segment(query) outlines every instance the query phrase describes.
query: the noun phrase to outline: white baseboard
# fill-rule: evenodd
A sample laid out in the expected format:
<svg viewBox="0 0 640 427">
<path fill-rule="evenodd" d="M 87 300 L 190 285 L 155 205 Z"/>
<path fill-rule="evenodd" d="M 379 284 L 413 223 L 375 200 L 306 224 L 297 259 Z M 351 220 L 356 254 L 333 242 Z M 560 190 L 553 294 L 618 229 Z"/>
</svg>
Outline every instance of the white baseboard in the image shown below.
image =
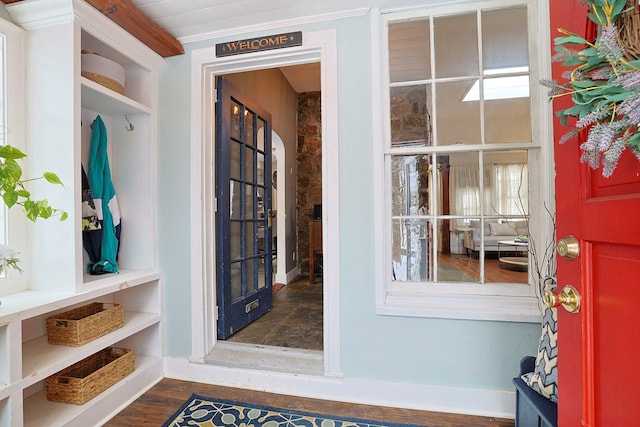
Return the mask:
<svg viewBox="0 0 640 427">
<path fill-rule="evenodd" d="M 280 274 L 276 274 L 275 279 L 275 283 L 280 283 L 287 284 L 291 282 L 295 279 L 300 275 L 300 270 L 298 266 L 297 266 L 285 274 L 284 275 Z"/>
<path fill-rule="evenodd" d="M 382 381 L 353 378 L 340 378 L 317 375 L 306 375 L 223 366 L 193 362 L 186 359 L 165 357 L 165 376 L 169 378 L 290 395 L 355 403 L 441 412 L 513 419 L 515 415 L 515 391 L 504 391 L 440 386 Z"/>
</svg>

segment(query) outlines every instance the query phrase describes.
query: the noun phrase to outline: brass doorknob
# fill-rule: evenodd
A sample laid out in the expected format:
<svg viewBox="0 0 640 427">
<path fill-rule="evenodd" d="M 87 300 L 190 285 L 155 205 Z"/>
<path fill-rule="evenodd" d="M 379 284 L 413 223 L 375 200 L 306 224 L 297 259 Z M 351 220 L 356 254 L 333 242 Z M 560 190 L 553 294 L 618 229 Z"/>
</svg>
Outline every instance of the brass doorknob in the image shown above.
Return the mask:
<svg viewBox="0 0 640 427">
<path fill-rule="evenodd" d="M 580 246 L 579 242 L 576 237 L 571 235 L 559 240 L 557 246 L 557 251 L 561 256 L 566 258 L 570 260 L 575 260 L 579 256 L 580 250 Z"/>
<path fill-rule="evenodd" d="M 566 285 L 560 293 L 552 291 L 546 291 L 543 295 L 543 304 L 549 308 L 552 308 L 561 305 L 570 313 L 575 313 L 579 312 L 581 303 L 581 297 L 577 290 L 572 285 Z"/>
</svg>

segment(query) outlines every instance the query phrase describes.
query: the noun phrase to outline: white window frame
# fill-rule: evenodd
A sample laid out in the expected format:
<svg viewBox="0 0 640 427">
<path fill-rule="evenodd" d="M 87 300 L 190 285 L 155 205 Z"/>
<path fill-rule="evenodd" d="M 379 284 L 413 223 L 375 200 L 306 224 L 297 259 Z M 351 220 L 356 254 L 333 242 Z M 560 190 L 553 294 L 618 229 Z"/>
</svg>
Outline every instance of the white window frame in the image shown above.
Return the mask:
<svg viewBox="0 0 640 427">
<path fill-rule="evenodd" d="M 0 72 L 4 92 L 0 98 L 4 101 L 3 111 L 4 115 L 3 122 L 6 127 L 2 143 L 13 145 L 26 153 L 28 145 L 25 139 L 25 118 L 26 81 L 25 52 L 26 46 L 24 29 L 0 17 L 0 34 L 3 38 L 3 47 L 0 51 L 3 55 L 2 62 L 3 68 Z M 23 269 L 28 263 L 27 220 L 21 211 L 20 207 L 14 207 L 8 211 L 2 203 L 0 208 L 5 209 L 6 220 L 4 224 L 0 224 L 4 229 L 7 240 L 6 244 L 18 253 Z M 6 277 L 0 278 L 0 296 L 26 290 L 29 276 L 28 271 L 21 273 L 9 268 Z M 26 161 L 19 163 L 23 170 L 23 177 L 29 178 Z"/>
<path fill-rule="evenodd" d="M 386 184 L 391 181 L 385 167 L 386 141 L 390 140 L 389 83 L 387 29 L 388 22 L 432 16 L 450 15 L 473 11 L 525 5 L 528 9 L 530 72 L 532 82 L 539 81 L 542 75 L 550 75 L 548 6 L 534 0 L 497 0 L 477 1 L 467 0 L 453 4 L 443 2 L 426 9 L 395 10 L 389 9 L 372 11 L 371 37 L 372 41 L 373 123 L 379 124 L 374 129 L 374 167 L 376 244 L 375 261 L 376 313 L 383 315 L 525 322 L 540 322 L 540 311 L 533 272 L 529 268 L 529 285 L 497 284 L 404 283 L 391 281 L 391 222 L 390 218 L 391 188 Z M 551 230 L 553 222 L 546 210 L 553 212 L 553 156 L 551 108 L 547 101 L 546 90 L 540 85 L 531 85 L 531 100 L 532 143 L 523 144 L 517 148 L 529 149 L 530 217 L 530 238 L 540 240 L 546 234 L 540 230 Z M 468 147 L 456 147 L 446 146 L 443 151 L 468 151 Z M 512 145 L 504 149 L 514 149 Z"/>
</svg>

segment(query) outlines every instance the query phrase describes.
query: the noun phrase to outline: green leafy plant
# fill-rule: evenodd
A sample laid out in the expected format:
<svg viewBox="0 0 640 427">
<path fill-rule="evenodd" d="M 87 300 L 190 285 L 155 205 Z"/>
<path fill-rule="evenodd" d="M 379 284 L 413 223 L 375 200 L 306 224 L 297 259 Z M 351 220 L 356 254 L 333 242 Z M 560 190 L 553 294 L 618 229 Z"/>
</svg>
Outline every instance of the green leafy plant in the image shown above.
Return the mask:
<svg viewBox="0 0 640 427">
<path fill-rule="evenodd" d="M 563 143 L 574 138 L 584 129 L 588 132 L 587 139 L 580 146 L 582 153 L 581 160 L 596 170 L 602 163 L 604 176 L 609 177 L 613 172 L 623 151 L 627 148 L 640 159 L 640 133 L 637 129 L 640 125 L 640 61 L 625 58 L 625 48 L 621 46 L 617 23 L 619 18 L 628 11 L 627 0 L 582 0 L 588 8 L 588 18 L 597 25 L 598 31 L 596 41 L 591 41 L 563 29 L 558 29 L 564 36 L 555 39 L 555 55 L 551 59 L 571 68 L 563 74 L 564 83 L 548 80 L 541 80 L 542 84 L 550 88 L 549 95 L 552 99 L 563 96 L 570 96 L 574 105 L 556 113 L 561 119 L 562 125 L 569 126 L 568 118 L 574 118 L 573 129 L 563 136 L 559 142 Z M 634 9 L 638 2 L 632 2 Z"/>
<path fill-rule="evenodd" d="M 49 172 L 44 172 L 42 176 L 30 179 L 22 179 L 22 169 L 17 161 L 27 156 L 22 151 L 10 145 L 2 145 L 0 148 L 0 194 L 6 206 L 10 208 L 16 205 L 22 206 L 23 211 L 28 219 L 34 222 L 39 218 L 47 219 L 58 215 L 61 222 L 68 217 L 68 213 L 62 210 L 51 207 L 46 199 L 36 200 L 31 200 L 31 194 L 25 187 L 26 182 L 43 179 L 52 184 L 64 185 L 55 173 Z"/>
</svg>

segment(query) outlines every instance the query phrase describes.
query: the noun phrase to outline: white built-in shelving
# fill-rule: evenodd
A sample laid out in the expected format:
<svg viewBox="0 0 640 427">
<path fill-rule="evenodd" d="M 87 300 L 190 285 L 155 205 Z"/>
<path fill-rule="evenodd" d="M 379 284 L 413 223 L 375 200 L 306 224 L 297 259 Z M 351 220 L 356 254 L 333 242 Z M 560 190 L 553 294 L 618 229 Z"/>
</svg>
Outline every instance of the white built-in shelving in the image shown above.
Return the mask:
<svg viewBox="0 0 640 427">
<path fill-rule="evenodd" d="M 156 130 L 157 74 L 163 59 L 82 0 L 31 0 L 8 5 L 7 9 L 16 23 L 26 29 L 27 61 L 27 165 L 30 171 L 54 170 L 60 177 L 65 187 L 45 193 L 51 205 L 69 212 L 67 221 L 39 221 L 28 226 L 28 251 L 24 255 L 28 285 L 25 291 L 3 297 L 0 309 L 0 409 L 0 426 L 76 426 L 99 425 L 162 378 L 162 276 L 158 269 L 156 243 L 156 190 Z M 92 122 L 99 113 L 107 128 L 110 169 L 122 217 L 122 236 L 119 255 L 119 273 L 96 276 L 86 274 L 87 258 L 82 239 L 81 165 L 87 167 Z M 109 346 L 132 348 L 135 355 L 135 371 L 84 405 L 49 402 L 46 398 L 44 383 L 47 377 Z M 95 301 L 122 304 L 125 311 L 125 325 L 119 329 L 79 347 L 71 347 L 47 344 L 46 317 Z M 125 70 L 125 93 L 121 94 L 81 76 L 81 52 L 84 48 L 119 63 Z M 46 183 L 35 183 L 33 193 L 49 191 Z"/>
</svg>

